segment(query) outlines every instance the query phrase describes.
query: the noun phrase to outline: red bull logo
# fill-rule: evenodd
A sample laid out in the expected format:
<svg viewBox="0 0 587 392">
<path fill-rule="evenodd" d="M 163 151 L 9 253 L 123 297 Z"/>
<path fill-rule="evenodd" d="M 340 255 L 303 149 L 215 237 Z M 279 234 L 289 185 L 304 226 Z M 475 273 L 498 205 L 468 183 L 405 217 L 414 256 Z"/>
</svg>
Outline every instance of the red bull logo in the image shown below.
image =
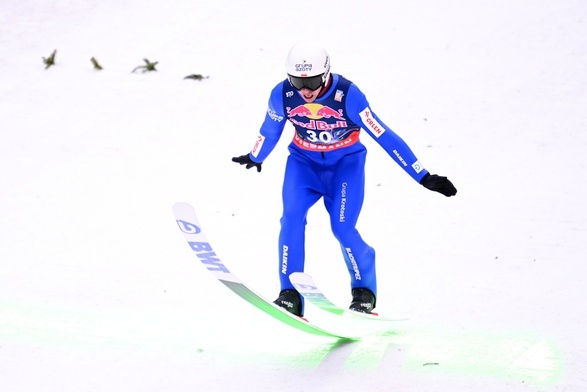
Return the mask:
<svg viewBox="0 0 587 392">
<path fill-rule="evenodd" d="M 308 129 L 328 130 L 329 129 L 342 128 L 347 126 L 346 120 L 343 116 L 343 109 L 336 110 L 324 105 L 314 103 L 310 103 L 291 108 L 287 108 L 288 119 L 295 125 Z"/>
<path fill-rule="evenodd" d="M 293 117 L 297 116 L 302 117 L 308 117 L 312 116 L 312 113 L 310 109 L 305 106 L 307 105 L 301 105 L 292 109 L 288 108 L 288 117 Z"/>
</svg>

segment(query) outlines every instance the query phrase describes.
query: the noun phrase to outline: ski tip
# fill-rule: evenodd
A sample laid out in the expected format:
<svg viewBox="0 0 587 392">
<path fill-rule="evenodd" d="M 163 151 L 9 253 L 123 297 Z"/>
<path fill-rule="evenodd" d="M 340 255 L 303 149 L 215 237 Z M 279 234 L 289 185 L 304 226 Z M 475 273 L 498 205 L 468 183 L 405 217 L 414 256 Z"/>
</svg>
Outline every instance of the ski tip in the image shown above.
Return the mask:
<svg viewBox="0 0 587 392">
<path fill-rule="evenodd" d="M 294 272 L 289 275 L 290 281 L 293 280 L 297 281 L 302 280 L 313 280 L 311 276 L 308 274 L 304 272 Z"/>
<path fill-rule="evenodd" d="M 195 216 L 195 210 L 192 205 L 186 202 L 177 202 L 173 204 L 172 210 L 173 212 L 176 217 L 181 216 Z"/>
<path fill-rule="evenodd" d="M 172 208 L 175 210 L 177 209 L 188 208 L 192 208 L 192 207 L 189 203 L 185 202 L 184 202 L 179 201 L 174 203 Z"/>
</svg>

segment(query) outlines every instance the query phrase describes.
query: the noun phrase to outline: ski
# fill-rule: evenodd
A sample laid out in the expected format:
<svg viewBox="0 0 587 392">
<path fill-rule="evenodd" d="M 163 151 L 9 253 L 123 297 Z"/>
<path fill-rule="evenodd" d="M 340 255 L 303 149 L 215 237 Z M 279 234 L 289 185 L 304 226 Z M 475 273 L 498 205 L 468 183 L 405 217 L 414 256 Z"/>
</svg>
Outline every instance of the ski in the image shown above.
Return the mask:
<svg viewBox="0 0 587 392">
<path fill-rule="evenodd" d="M 289 279 L 296 289 L 304 298 L 317 307 L 332 314 L 339 315 L 348 315 L 356 318 L 380 321 L 395 321 L 406 320 L 408 317 L 397 317 L 391 318 L 379 316 L 378 314 L 372 314 L 362 313 L 343 308 L 335 304 L 330 300 L 326 296 L 318 287 L 311 276 L 305 273 L 295 272 L 290 275 Z"/>
<path fill-rule="evenodd" d="M 234 274 L 229 269 L 216 253 L 207 239 L 197 219 L 194 208 L 189 204 L 184 202 L 178 202 L 172 207 L 178 227 L 183 234 L 188 244 L 198 259 L 214 277 L 240 297 L 263 312 L 288 325 L 297 329 L 314 335 L 353 340 L 359 339 L 358 337 L 350 336 L 329 331 L 292 314 L 262 297 L 254 291 Z"/>
</svg>

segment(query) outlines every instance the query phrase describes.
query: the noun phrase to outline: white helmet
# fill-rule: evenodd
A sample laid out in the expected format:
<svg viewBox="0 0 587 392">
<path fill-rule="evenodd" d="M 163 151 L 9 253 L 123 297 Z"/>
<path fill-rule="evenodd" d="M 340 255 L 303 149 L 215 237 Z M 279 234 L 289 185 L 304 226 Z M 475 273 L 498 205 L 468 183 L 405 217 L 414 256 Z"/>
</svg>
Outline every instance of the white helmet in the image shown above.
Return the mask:
<svg viewBox="0 0 587 392">
<path fill-rule="evenodd" d="M 330 58 L 326 50 L 319 45 L 312 42 L 300 42 L 291 48 L 287 57 L 286 64 L 286 69 L 289 80 L 293 87 L 299 90 L 306 88 L 313 90 L 325 85 L 329 78 L 330 74 Z"/>
</svg>

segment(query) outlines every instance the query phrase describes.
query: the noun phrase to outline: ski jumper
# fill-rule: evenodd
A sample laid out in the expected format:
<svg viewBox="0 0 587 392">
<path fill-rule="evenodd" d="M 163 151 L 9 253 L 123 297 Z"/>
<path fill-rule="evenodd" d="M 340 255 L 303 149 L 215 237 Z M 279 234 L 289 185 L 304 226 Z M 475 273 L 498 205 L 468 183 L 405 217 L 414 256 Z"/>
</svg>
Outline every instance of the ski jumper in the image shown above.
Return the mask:
<svg viewBox="0 0 587 392">
<path fill-rule="evenodd" d="M 407 144 L 373 113 L 365 96 L 356 85 L 338 74 L 332 74 L 332 82 L 325 94 L 311 103 L 307 103 L 291 85 L 287 79 L 277 85 L 271 92 L 266 115 L 250 157 L 254 162 L 261 163 L 267 158 L 281 137 L 287 120 L 295 127 L 293 139 L 288 148 L 290 154 L 287 160 L 282 191 L 283 209 L 279 239 L 279 271 L 281 290 L 295 289 L 289 280 L 289 275 L 294 272 L 303 272 L 305 256 L 305 229 L 308 210 L 322 197 L 329 215 L 332 232 L 340 244 L 345 262 L 351 278 L 351 288 L 368 288 L 377 296 L 375 252 L 361 237 L 356 226 L 364 198 L 366 148 L 359 140 L 360 130 L 364 130 L 418 183 L 427 173 Z"/>
</svg>

